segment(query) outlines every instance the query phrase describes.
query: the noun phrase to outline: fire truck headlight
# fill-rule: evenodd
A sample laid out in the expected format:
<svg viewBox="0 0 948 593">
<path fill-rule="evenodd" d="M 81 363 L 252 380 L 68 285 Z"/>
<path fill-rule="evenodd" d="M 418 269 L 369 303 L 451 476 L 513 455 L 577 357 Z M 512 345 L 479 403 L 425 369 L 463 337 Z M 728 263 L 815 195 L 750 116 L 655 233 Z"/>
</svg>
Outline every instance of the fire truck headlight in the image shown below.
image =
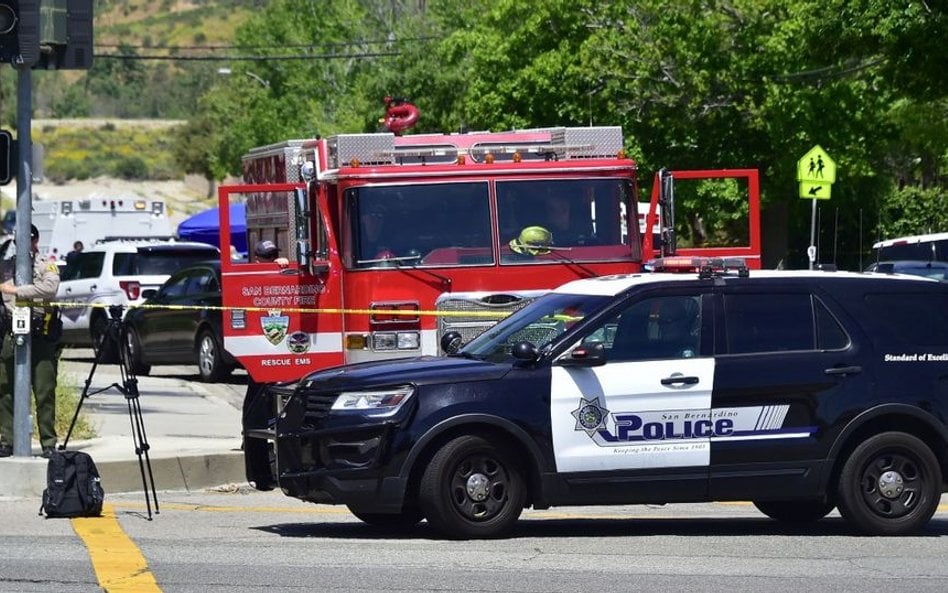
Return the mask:
<svg viewBox="0 0 948 593">
<path fill-rule="evenodd" d="M 418 332 L 397 332 L 397 348 L 400 350 L 416 350 L 420 348 L 420 337 Z"/>
<path fill-rule="evenodd" d="M 331 409 L 336 412 L 349 411 L 371 412 L 374 417 L 386 417 L 396 414 L 403 405 L 408 401 L 415 391 L 414 387 L 410 385 L 405 385 L 386 389 L 346 392 L 340 393 L 333 404 Z"/>
<path fill-rule="evenodd" d="M 372 339 L 373 349 L 377 351 L 390 350 L 395 350 L 397 346 L 397 334 L 394 332 L 376 332 L 372 334 Z"/>
<path fill-rule="evenodd" d="M 420 333 L 413 331 L 401 331 L 397 332 L 372 332 L 372 339 L 373 350 L 378 351 L 403 350 L 418 350 L 420 347 Z"/>
</svg>

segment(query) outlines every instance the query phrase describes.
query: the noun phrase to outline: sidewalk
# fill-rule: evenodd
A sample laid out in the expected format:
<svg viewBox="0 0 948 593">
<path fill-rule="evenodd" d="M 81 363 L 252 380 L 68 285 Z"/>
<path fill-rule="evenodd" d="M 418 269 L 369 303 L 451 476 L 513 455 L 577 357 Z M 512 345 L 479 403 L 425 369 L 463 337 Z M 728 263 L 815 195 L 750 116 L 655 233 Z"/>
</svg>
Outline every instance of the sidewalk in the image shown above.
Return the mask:
<svg viewBox="0 0 948 593">
<path fill-rule="evenodd" d="M 194 490 L 222 484 L 245 481 L 240 434 L 241 412 L 223 398 L 213 394 L 208 386 L 174 377 L 154 377 L 138 376 L 142 421 L 156 490 Z M 70 439 L 66 448 L 88 452 L 97 465 L 106 494 L 143 490 L 142 470 L 147 471 L 144 455 L 137 455 L 128 400 L 115 387 L 86 398 L 81 411 L 96 428 L 99 436 L 88 440 Z M 45 486 L 47 461 L 39 456 L 39 446 L 34 442 L 32 458 L 14 457 L 0 459 L 0 497 L 40 497 Z M 97 368 L 89 392 L 121 381 L 117 365 L 101 365 Z M 67 363 L 65 371 L 81 377 L 77 384 L 80 391 L 91 366 L 79 363 Z M 60 434 L 60 445 L 66 435 Z"/>
</svg>

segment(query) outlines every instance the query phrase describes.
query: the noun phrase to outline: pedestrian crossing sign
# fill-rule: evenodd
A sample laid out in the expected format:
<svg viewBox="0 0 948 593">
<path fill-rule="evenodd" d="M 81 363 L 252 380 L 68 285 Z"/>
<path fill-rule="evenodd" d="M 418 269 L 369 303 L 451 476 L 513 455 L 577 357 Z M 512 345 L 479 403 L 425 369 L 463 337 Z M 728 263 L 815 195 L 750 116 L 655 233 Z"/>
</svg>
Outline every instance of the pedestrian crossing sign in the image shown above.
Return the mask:
<svg viewBox="0 0 948 593">
<path fill-rule="evenodd" d="M 836 164 L 820 146 L 816 145 L 811 149 L 798 161 L 797 178 L 798 182 L 806 182 L 825 185 L 834 183 L 836 179 Z"/>
</svg>

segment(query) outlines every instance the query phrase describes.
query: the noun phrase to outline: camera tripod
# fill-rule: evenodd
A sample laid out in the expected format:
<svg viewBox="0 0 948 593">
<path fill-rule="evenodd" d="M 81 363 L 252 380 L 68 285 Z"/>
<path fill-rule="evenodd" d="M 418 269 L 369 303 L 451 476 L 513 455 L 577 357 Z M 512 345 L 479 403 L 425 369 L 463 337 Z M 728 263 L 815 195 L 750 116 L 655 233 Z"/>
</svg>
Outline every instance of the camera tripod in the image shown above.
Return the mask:
<svg viewBox="0 0 948 593">
<path fill-rule="evenodd" d="M 122 305 L 110 306 L 106 330 L 95 347 L 95 357 L 65 438 L 59 449 L 65 450 L 84 401 L 91 396 L 114 388 L 124 395 L 126 400 L 135 450 L 138 460 L 148 516 L 148 520 L 152 520 L 152 501 L 154 505 L 154 513 L 159 514 L 159 508 L 149 454 L 150 447 L 147 440 L 139 397 L 138 381 L 132 370 L 126 329 L 122 319 Z M 120 371 L 121 383 L 115 383 L 90 392 L 90 385 L 99 364 L 105 362 L 106 354 L 112 351 L 117 352 L 117 361 Z"/>
</svg>

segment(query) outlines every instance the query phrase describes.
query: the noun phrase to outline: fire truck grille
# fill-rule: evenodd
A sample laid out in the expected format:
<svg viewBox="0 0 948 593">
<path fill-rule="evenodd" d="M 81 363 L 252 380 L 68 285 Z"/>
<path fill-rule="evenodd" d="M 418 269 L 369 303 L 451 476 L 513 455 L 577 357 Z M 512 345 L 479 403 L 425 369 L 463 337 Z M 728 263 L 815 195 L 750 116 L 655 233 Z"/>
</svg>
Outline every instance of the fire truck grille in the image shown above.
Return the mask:
<svg viewBox="0 0 948 593">
<path fill-rule="evenodd" d="M 523 308 L 543 292 L 515 294 L 464 295 L 456 294 L 446 295 L 438 300 L 436 307 L 439 312 L 450 313 L 439 317 L 438 324 L 438 342 L 446 332 L 456 331 L 461 334 L 462 343 L 466 343 L 502 319 L 502 314 L 509 314 Z M 497 317 L 491 316 L 476 315 L 483 312 L 498 313 Z M 468 312 L 473 314 L 469 316 L 462 314 Z"/>
</svg>

